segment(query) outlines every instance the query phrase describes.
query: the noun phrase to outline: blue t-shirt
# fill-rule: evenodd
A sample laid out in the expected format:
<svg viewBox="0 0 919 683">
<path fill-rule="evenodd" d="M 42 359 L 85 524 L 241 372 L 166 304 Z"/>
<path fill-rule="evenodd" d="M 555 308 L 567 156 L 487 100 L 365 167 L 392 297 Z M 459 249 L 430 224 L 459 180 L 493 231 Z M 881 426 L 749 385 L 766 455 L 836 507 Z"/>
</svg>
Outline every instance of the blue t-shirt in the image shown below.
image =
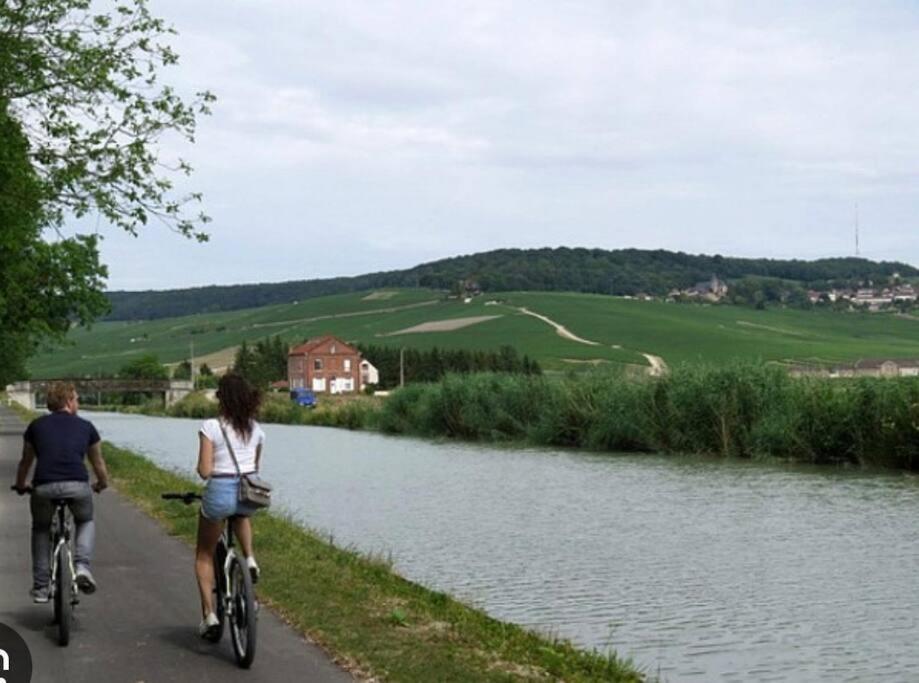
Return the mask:
<svg viewBox="0 0 919 683">
<path fill-rule="evenodd" d="M 92 423 L 66 411 L 57 411 L 35 419 L 28 426 L 24 434 L 24 440 L 32 446 L 35 451 L 37 462 L 33 481 L 33 485 L 64 481 L 89 481 L 88 473 L 84 463 L 84 459 L 90 446 L 100 441 L 100 436 Z"/>
</svg>

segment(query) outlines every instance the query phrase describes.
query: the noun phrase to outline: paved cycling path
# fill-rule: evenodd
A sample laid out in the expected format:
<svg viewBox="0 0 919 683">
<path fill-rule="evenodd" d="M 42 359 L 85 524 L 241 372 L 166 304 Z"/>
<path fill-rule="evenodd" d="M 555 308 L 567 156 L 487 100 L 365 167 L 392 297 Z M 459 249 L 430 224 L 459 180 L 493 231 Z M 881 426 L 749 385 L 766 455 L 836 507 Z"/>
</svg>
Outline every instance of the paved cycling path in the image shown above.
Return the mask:
<svg viewBox="0 0 919 683">
<path fill-rule="evenodd" d="M 34 683 L 155 683 L 160 681 L 229 682 L 353 681 L 352 677 L 334 664 L 326 653 L 306 641 L 266 609 L 260 613 L 258 653 L 251 671 L 237 669 L 227 633 L 219 646 L 207 645 L 196 636 L 196 626 L 200 619 L 191 548 L 166 534 L 158 525 L 111 489 L 96 497 L 97 544 L 93 571 L 100 588 L 94 595 L 81 598 L 70 646 L 61 649 L 54 640 L 50 605 L 34 605 L 28 595 L 31 584 L 28 501 L 8 489 L 14 480 L 25 425 L 7 408 L 0 405 L 0 622 L 12 627 L 27 641 L 34 661 Z"/>
</svg>

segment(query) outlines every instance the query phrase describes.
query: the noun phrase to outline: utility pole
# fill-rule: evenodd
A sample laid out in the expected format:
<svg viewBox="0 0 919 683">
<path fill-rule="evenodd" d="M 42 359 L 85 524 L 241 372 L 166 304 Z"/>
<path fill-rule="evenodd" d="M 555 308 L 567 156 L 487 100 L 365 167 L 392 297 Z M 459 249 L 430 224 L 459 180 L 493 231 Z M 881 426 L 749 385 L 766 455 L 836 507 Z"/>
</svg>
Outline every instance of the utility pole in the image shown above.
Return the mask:
<svg viewBox="0 0 919 683">
<path fill-rule="evenodd" d="M 190 341 L 190 377 L 192 384 L 192 389 L 195 390 L 195 374 L 194 351 L 194 342 L 192 338 Z"/>
<path fill-rule="evenodd" d="M 404 347 L 400 349 L 400 388 L 404 386 Z"/>
</svg>

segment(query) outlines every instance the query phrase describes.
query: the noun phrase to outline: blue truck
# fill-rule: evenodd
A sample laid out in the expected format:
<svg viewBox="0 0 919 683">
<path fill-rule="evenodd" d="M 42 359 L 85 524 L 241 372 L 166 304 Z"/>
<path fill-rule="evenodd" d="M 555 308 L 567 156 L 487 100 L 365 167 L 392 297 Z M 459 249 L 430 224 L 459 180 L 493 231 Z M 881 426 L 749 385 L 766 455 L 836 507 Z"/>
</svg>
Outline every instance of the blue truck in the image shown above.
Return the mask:
<svg viewBox="0 0 919 683">
<path fill-rule="evenodd" d="M 313 408 L 317 405 L 317 400 L 313 391 L 305 388 L 298 388 L 290 391 L 291 400 L 302 406 Z"/>
</svg>

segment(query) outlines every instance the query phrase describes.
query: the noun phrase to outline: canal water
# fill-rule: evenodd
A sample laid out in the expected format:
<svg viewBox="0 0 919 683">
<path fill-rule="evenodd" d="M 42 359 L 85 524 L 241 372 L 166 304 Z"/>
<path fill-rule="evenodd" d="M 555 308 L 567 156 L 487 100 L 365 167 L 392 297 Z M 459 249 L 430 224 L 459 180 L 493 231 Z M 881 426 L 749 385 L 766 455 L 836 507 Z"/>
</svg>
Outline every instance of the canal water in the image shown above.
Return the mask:
<svg viewBox="0 0 919 683">
<path fill-rule="evenodd" d="M 663 681 L 919 681 L 919 479 L 911 475 L 778 466 L 659 456 L 599 455 L 440 443 L 315 427 L 267 425 L 264 477 L 276 485 L 279 504 L 305 524 L 362 551 L 391 556 L 400 575 L 450 593 L 496 617 L 569 638 L 585 648 L 614 649 Z M 161 465 L 193 473 L 200 421 L 91 413 L 104 439 L 143 453 Z"/>
</svg>

